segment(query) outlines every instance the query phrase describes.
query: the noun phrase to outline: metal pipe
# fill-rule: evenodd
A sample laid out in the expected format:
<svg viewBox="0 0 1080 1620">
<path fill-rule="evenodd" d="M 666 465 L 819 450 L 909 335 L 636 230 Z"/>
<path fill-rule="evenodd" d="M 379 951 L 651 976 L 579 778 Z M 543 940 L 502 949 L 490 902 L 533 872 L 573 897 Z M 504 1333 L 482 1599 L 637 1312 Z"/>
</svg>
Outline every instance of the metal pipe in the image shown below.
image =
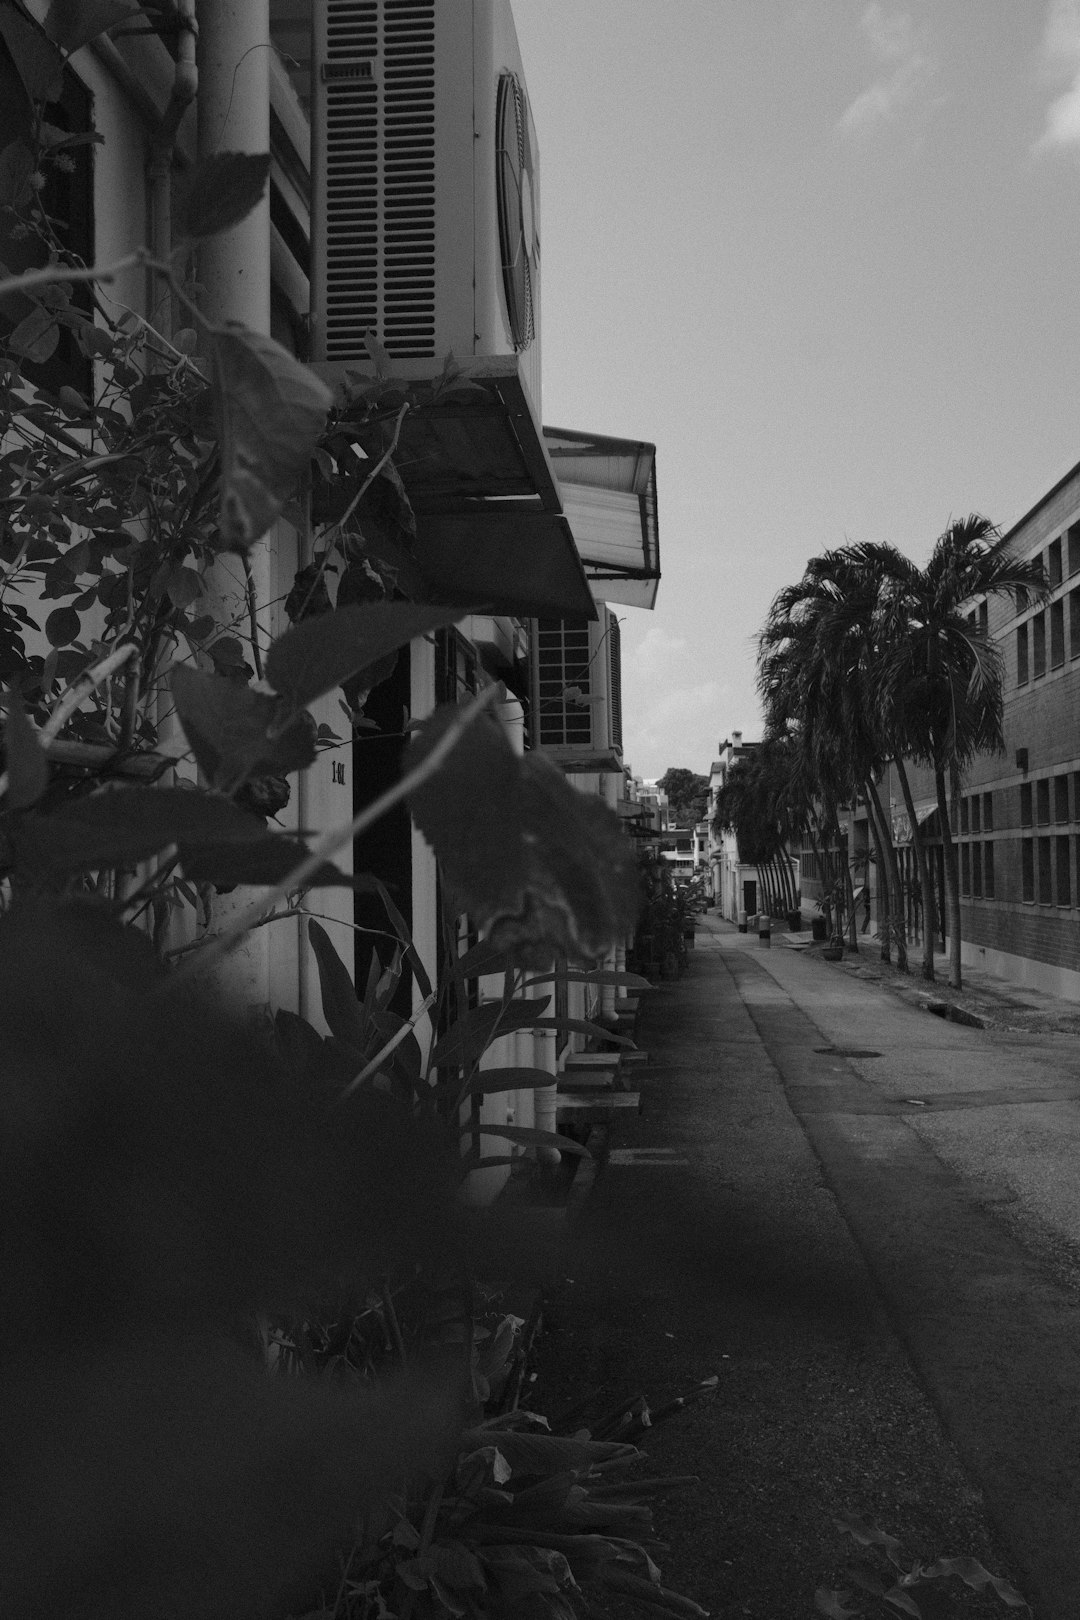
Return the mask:
<svg viewBox="0 0 1080 1620">
<path fill-rule="evenodd" d="M 198 26 L 195 14 L 195 0 L 175 0 L 178 30 L 178 49 L 169 101 L 153 136 L 147 166 L 149 198 L 150 251 L 157 260 L 167 260 L 172 251 L 171 179 L 177 136 L 184 114 L 196 99 L 198 88 L 197 48 Z M 171 337 L 174 327 L 173 299 L 169 295 L 158 321 L 165 329 L 165 335 Z M 151 279 L 149 308 L 153 308 L 153 272 L 149 272 Z"/>
</svg>

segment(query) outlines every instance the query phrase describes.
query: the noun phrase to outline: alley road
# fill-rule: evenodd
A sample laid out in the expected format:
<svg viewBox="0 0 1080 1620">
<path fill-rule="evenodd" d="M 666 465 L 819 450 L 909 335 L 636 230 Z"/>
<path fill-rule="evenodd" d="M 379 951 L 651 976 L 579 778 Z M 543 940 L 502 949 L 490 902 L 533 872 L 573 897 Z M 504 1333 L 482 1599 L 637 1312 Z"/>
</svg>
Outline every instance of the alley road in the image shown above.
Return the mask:
<svg viewBox="0 0 1080 1620">
<path fill-rule="evenodd" d="M 655 1404 L 716 1372 L 719 1394 L 655 1432 L 647 1448 L 656 1465 L 701 1476 L 703 1487 L 664 1512 L 665 1575 L 717 1616 L 810 1616 L 815 1585 L 838 1583 L 843 1553 L 833 1516 L 864 1513 L 926 1555 L 970 1553 L 1018 1582 L 1041 1620 L 1076 1620 L 1080 1607 L 1080 1087 L 1072 1037 L 1004 1035 L 943 1022 L 844 970 L 707 920 L 686 978 L 648 996 L 640 1035 L 651 1056 L 643 1114 L 613 1132 L 611 1158 L 565 1258 L 566 1280 L 554 1298 L 555 1354 L 575 1377 L 610 1393 L 638 1382 Z M 966 1615 L 996 1612 L 967 1592 Z"/>
</svg>

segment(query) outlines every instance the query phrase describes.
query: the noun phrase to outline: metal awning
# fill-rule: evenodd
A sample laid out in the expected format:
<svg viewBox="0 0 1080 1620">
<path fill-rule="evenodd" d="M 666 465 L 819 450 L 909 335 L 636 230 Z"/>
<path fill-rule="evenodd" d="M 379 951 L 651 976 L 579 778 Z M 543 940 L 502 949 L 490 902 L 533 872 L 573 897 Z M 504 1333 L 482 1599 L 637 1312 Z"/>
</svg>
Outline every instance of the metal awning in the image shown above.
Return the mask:
<svg viewBox="0 0 1080 1620">
<path fill-rule="evenodd" d="M 455 363 L 456 378 L 440 386 L 441 367 L 430 360 L 393 359 L 394 380 L 407 385 L 435 384 L 430 402 L 402 418 L 394 460 L 417 521 L 416 559 L 439 599 L 451 605 L 519 616 L 596 620 L 596 606 L 569 523 L 563 513 L 559 486 L 517 355 L 472 357 Z M 345 399 L 352 388 L 372 383 L 370 367 L 360 360 L 317 364 L 313 368 Z"/>
<path fill-rule="evenodd" d="M 542 435 L 561 490 L 562 506 L 569 521 L 586 574 L 598 600 L 652 609 L 655 603 L 660 578 L 655 446 L 645 442 L 546 427 Z"/>
<path fill-rule="evenodd" d="M 906 811 L 893 813 L 892 820 L 892 834 L 894 845 L 904 845 L 912 843 L 912 832 L 910 819 Z M 925 828 L 930 835 L 935 835 L 935 829 L 927 824 L 937 815 L 937 805 L 918 808 L 916 812 L 917 821 L 920 828 Z"/>
</svg>

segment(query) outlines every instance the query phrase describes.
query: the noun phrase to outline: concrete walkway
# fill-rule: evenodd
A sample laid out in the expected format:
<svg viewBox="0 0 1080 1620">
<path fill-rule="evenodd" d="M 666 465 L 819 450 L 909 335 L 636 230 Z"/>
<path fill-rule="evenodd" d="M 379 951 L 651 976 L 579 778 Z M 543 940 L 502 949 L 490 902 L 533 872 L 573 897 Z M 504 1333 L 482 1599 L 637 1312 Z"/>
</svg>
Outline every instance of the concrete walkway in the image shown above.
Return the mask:
<svg viewBox="0 0 1080 1620">
<path fill-rule="evenodd" d="M 703 1485 L 664 1509 L 664 1578 L 719 1616 L 811 1616 L 815 1587 L 843 1585 L 844 1545 L 833 1516 L 865 1514 L 923 1556 L 971 1554 L 1021 1586 L 1041 1620 L 1075 1620 L 1080 1613 L 1080 1117 L 1074 1038 L 973 1029 L 935 1018 L 844 965 L 753 939 L 707 918 L 686 977 L 647 996 L 640 1037 L 651 1058 L 643 1116 L 618 1122 L 608 1163 L 565 1254 L 565 1275 L 552 1297 L 540 1393 L 545 1411 L 593 1386 L 600 1405 L 642 1388 L 656 1407 L 715 1373 L 719 1391 L 650 1435 L 647 1449 L 658 1470 L 698 1473 Z M 957 1614 L 1002 1614 L 1000 1604 L 964 1590 Z"/>
</svg>

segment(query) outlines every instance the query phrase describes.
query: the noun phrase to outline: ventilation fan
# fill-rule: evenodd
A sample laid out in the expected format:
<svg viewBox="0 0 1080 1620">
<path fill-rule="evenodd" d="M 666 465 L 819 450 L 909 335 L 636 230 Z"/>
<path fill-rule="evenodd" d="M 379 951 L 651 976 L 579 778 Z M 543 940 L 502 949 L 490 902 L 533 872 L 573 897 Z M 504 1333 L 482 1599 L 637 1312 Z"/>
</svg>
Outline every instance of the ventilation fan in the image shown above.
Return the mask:
<svg viewBox="0 0 1080 1620">
<path fill-rule="evenodd" d="M 512 338 L 517 351 L 526 349 L 535 336 L 534 289 L 537 277 L 539 250 L 534 201 L 534 169 L 523 90 L 516 75 L 506 71 L 499 78 L 496 111 L 496 173 L 498 224 L 504 290 Z"/>
</svg>

